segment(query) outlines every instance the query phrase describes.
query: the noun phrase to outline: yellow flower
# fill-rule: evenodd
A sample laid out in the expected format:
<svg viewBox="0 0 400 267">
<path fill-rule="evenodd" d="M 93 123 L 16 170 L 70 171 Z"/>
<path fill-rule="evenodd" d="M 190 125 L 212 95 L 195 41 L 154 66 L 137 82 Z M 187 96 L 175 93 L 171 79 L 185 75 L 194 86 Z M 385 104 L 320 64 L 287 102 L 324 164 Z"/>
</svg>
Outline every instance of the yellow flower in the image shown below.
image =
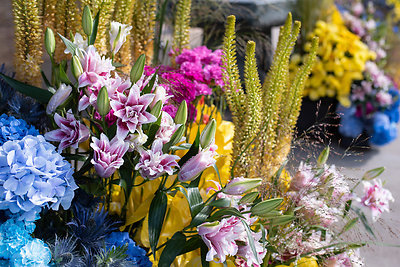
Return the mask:
<svg viewBox="0 0 400 267">
<path fill-rule="evenodd" d="M 363 77 L 362 73 L 364 70 L 366 62 L 375 58 L 376 54 L 368 49 L 367 45 L 361 42 L 359 37 L 348 30 L 344 24 L 339 11 L 334 6 L 331 11 L 331 16 L 325 21 L 318 21 L 313 32 L 308 35 L 309 40 L 315 36 L 319 37 L 319 45 L 317 61 L 306 84 L 305 95 L 309 96 L 311 100 L 316 100 L 323 96 L 336 97 L 343 106 L 349 106 L 350 102 L 349 97 L 352 82 Z M 292 72 L 301 62 L 297 54 L 291 61 L 291 68 Z M 304 46 L 304 51 L 308 51 L 312 43 L 308 42 Z"/>
</svg>

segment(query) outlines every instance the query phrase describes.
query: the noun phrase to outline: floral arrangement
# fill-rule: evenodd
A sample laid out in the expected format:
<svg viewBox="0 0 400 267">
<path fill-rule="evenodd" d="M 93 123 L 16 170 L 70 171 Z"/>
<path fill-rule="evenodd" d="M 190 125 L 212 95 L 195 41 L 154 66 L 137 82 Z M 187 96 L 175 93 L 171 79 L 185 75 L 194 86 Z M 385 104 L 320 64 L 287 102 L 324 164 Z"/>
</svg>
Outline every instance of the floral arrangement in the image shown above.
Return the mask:
<svg viewBox="0 0 400 267">
<path fill-rule="evenodd" d="M 346 107 L 351 106 L 350 96 L 352 83 L 356 80 L 362 80 L 366 62 L 376 58 L 376 54 L 371 50 L 360 39 L 360 37 L 350 31 L 346 26 L 338 10 L 334 9 L 328 21 L 317 21 L 313 32 L 309 33 L 309 36 L 315 36 L 319 37 L 320 43 L 317 60 L 313 69 L 305 90 L 305 95 L 310 97 L 311 100 L 317 100 L 322 97 L 336 97 L 340 104 Z M 295 66 L 302 62 L 302 56 L 296 53 L 292 58 L 292 65 Z M 304 45 L 304 51 L 308 51 L 310 46 L 309 42 Z"/>
<path fill-rule="evenodd" d="M 382 32 L 385 32 L 385 23 L 377 22 L 374 17 L 375 9 L 371 1 L 366 9 L 360 1 L 352 5 L 350 11 L 344 11 L 343 15 L 345 23 L 353 33 L 357 34 L 361 39 L 377 56 L 375 60 L 366 62 L 363 78 L 353 83 L 350 99 L 351 99 L 351 106 L 347 108 L 341 107 L 337 109 L 342 113 L 341 124 L 338 131 L 345 136 L 355 138 L 362 134 L 365 130 L 371 138 L 370 143 L 377 145 L 383 145 L 389 143 L 397 137 L 397 126 L 399 116 L 398 101 L 398 90 L 391 80 L 385 73 L 383 68 L 386 63 L 386 49 L 388 45 Z"/>
<path fill-rule="evenodd" d="M 132 67 L 117 62 L 129 41 L 129 31 L 141 32 L 144 26 L 111 22 L 108 34 L 108 45 L 104 46 L 104 22 L 99 11 L 94 18 L 88 5 L 83 8 L 82 33 L 65 37 L 59 32 L 57 39 L 50 27 L 45 30 L 45 49 L 51 61 L 52 71 L 50 77 L 43 74 L 46 90 L 22 82 L 2 73 L 0 87 L 1 91 L 14 90 L 33 98 L 49 118 L 49 124 L 39 130 L 25 121 L 5 114 L 0 117 L 2 142 L 0 146 L 0 243 L 2 264 L 13 266 L 179 266 L 208 266 L 212 264 L 244 266 L 297 266 L 305 264 L 312 266 L 341 263 L 350 265 L 360 262 L 357 248 L 366 245 L 361 240 L 349 242 L 342 236 L 360 221 L 368 232 L 374 236 L 363 210 L 370 210 L 374 221 L 385 211 L 389 211 L 389 202 L 395 199 L 376 177 L 383 173 L 383 168 L 372 169 L 352 185 L 335 166 L 327 164 L 329 147 L 323 151 L 314 165 L 310 160 L 291 171 L 287 161 L 303 94 L 318 51 L 319 38 L 313 38 L 303 64 L 295 67 L 296 75 L 290 80 L 290 56 L 300 31 L 300 22 L 293 22 L 290 13 L 281 31 L 273 64 L 263 85 L 258 76 L 254 41 L 247 42 L 243 84 L 240 78 L 236 58 L 235 16 L 228 16 L 223 48 L 213 52 L 204 47 L 188 49 L 186 32 L 191 2 L 180 0 L 173 57 L 174 67 L 146 66 L 145 45 L 153 41 L 140 39 L 141 52 Z M 224 121 L 219 110 L 216 92 L 225 98 L 232 113 L 232 122 Z M 151 3 L 138 1 L 144 16 L 151 14 Z M 71 59 L 59 61 L 55 51 L 63 51 Z M 12 99 L 4 99 L 6 111 L 14 111 Z M 363 183 L 364 195 L 356 196 L 354 188 Z M 205 95 L 216 101 L 207 106 Z"/>
</svg>

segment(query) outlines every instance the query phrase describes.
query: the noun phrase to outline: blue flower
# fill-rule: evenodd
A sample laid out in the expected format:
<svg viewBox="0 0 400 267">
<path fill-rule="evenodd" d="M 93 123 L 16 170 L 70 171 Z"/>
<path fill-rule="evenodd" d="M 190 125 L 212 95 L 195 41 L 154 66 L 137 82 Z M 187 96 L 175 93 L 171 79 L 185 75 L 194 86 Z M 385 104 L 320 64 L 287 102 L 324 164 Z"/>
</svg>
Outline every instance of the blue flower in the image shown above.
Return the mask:
<svg viewBox="0 0 400 267">
<path fill-rule="evenodd" d="M 341 117 L 341 123 L 339 127 L 339 132 L 344 136 L 355 138 L 359 136 L 363 131 L 364 127 L 364 122 L 359 118 L 355 116 L 355 108 L 353 107 L 349 108 L 345 108 L 341 106 L 339 106 L 338 111 L 339 112 L 343 114 Z"/>
<path fill-rule="evenodd" d="M 0 225 L 0 258 L 6 259 L 10 259 L 13 255 L 18 253 L 22 247 L 26 245 L 32 238 L 30 235 L 34 231 L 35 227 L 35 223 L 29 222 L 19 221 L 14 218 L 11 218 L 4 223 Z"/>
<path fill-rule="evenodd" d="M 5 115 L 7 114 L 2 114 L 0 117 L 0 145 L 3 145 L 6 141 L 15 140 L 20 140 L 24 137 L 28 135 L 35 135 L 33 136 L 39 135 L 39 132 L 32 126 L 27 124 L 25 120 L 19 119 L 14 118 L 16 117 L 10 116 Z"/>
<path fill-rule="evenodd" d="M 32 221 L 37 219 L 38 214 L 43 207 L 48 207 L 54 210 L 58 210 L 61 203 L 64 209 L 68 209 L 74 196 L 74 190 L 78 188 L 73 179 L 73 169 L 68 161 L 64 160 L 62 156 L 56 152 L 56 148 L 51 144 L 45 141 L 44 137 L 40 135 L 36 136 L 27 135 L 21 140 L 7 141 L 0 148 L 0 210 L 10 210 L 12 213 L 20 215 L 20 220 Z"/>
<path fill-rule="evenodd" d="M 390 89 L 389 92 L 391 94 L 392 98 L 394 101 L 394 103 L 386 110 L 384 112 L 389 118 L 391 122 L 398 123 L 400 120 L 400 96 L 398 90 L 394 89 Z"/>
<path fill-rule="evenodd" d="M 146 255 L 146 251 L 142 248 L 136 245 L 134 241 L 129 237 L 129 232 L 111 232 L 106 239 L 106 245 L 107 249 L 113 246 L 121 247 L 122 246 L 127 245 L 128 247 L 126 254 L 128 255 L 127 260 L 131 262 L 133 266 L 148 267 L 153 266 L 149 259 Z"/>
<path fill-rule="evenodd" d="M 395 122 L 391 122 L 389 117 L 387 114 L 380 112 L 376 112 L 373 117 L 372 120 L 372 126 L 368 128 L 371 136 L 372 136 L 370 140 L 372 144 L 379 145 L 384 145 L 389 143 L 394 140 L 397 136 L 397 129 L 396 124 Z"/>
<path fill-rule="evenodd" d="M 50 250 L 46 244 L 41 240 L 35 238 L 27 243 L 27 244 L 20 249 L 19 253 L 14 254 L 11 260 L 11 266 L 17 267 L 32 266 L 37 267 L 48 266 L 51 260 L 51 254 Z"/>
</svg>

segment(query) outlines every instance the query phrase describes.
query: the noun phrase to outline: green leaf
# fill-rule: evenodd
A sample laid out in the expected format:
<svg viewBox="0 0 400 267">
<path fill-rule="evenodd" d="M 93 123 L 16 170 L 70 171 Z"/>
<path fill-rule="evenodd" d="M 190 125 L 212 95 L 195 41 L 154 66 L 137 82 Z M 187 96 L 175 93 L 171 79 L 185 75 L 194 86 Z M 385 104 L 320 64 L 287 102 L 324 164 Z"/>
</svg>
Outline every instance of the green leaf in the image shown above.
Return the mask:
<svg viewBox="0 0 400 267">
<path fill-rule="evenodd" d="M 60 34 L 58 32 L 58 34 L 66 46 L 69 51 L 71 52 L 72 56 L 75 55 L 75 49 L 78 48 L 77 45 L 76 45 L 72 42 Z"/>
<path fill-rule="evenodd" d="M 259 195 L 259 193 L 257 192 L 251 192 L 243 196 L 239 202 L 241 204 L 249 204 L 254 202 L 255 200 Z"/>
<path fill-rule="evenodd" d="M 271 219 L 270 224 L 273 226 L 283 225 L 288 223 L 294 220 L 295 218 L 295 216 L 291 215 L 281 215 L 281 216 Z"/>
<path fill-rule="evenodd" d="M 139 56 L 139 57 L 136 61 L 131 70 L 130 75 L 130 79 L 132 83 L 133 84 L 134 84 L 142 77 L 144 70 L 145 63 L 146 59 L 144 54 L 143 54 Z M 154 76 L 156 76 L 155 74 Z"/>
<path fill-rule="evenodd" d="M 150 113 L 156 117 L 158 118 L 161 114 L 162 108 L 162 104 L 163 106 L 162 100 L 160 100 L 152 107 L 154 108 L 152 108 Z"/>
<path fill-rule="evenodd" d="M 157 76 L 157 75 L 155 72 L 154 74 L 148 83 L 143 89 L 141 93 L 143 95 L 150 93 L 151 93 L 151 91 L 155 83 Z"/>
<path fill-rule="evenodd" d="M 273 210 L 279 206 L 283 201 L 283 199 L 281 198 L 276 198 L 274 199 L 269 199 L 261 202 L 257 204 L 251 208 L 251 213 L 254 215 L 258 216 L 263 217 L 263 215 Z"/>
<path fill-rule="evenodd" d="M 251 233 L 251 230 L 248 224 L 242 219 L 241 220 L 241 221 L 243 224 L 247 234 L 247 236 L 249 243 L 251 249 L 255 258 L 258 259 L 258 254 L 255 247 L 254 238 Z"/>
<path fill-rule="evenodd" d="M 194 218 L 200 211 L 203 207 L 203 200 L 200 193 L 199 189 L 196 187 L 188 187 L 187 189 L 188 201 L 191 213 L 192 218 Z"/>
<path fill-rule="evenodd" d="M 146 147 L 151 145 L 152 144 L 159 129 L 161 124 L 162 115 L 160 115 L 157 120 L 157 121 L 151 124 L 150 127 L 150 128 L 147 133 L 148 138 L 145 144 L 143 145 Z"/>
<path fill-rule="evenodd" d="M 0 73 L 0 77 L 6 82 L 13 88 L 23 94 L 27 96 L 31 97 L 35 99 L 39 102 L 43 104 L 47 104 L 52 96 L 52 95 L 53 94 L 46 90 L 33 86 L 23 83 L 3 74 Z"/>
<path fill-rule="evenodd" d="M 63 155 L 64 159 L 69 160 L 86 161 L 88 157 L 88 156 L 76 154 L 62 153 L 61 154 L 62 157 Z"/>
<path fill-rule="evenodd" d="M 156 258 L 156 250 L 159 239 L 163 224 L 167 208 L 168 201 L 165 192 L 158 191 L 152 201 L 150 206 L 149 213 L 148 225 L 149 239 L 151 249 L 153 253 L 154 259 Z"/>
<path fill-rule="evenodd" d="M 181 232 L 176 232 L 172 237 L 171 239 L 167 241 L 166 245 L 160 257 L 159 262 L 159 267 L 169 267 L 175 259 L 180 253 L 184 248 L 186 241 L 186 236 Z"/>
<path fill-rule="evenodd" d="M 200 247 L 203 242 L 200 236 L 196 235 L 194 236 L 188 240 L 186 242 L 184 247 L 181 251 L 179 255 L 181 255 L 197 249 L 200 248 Z"/>
<path fill-rule="evenodd" d="M 353 209 L 359 217 L 364 227 L 367 231 L 369 233 L 374 237 L 376 238 L 376 237 L 372 229 L 369 224 L 367 219 L 364 213 L 358 208 L 353 208 Z"/>
<path fill-rule="evenodd" d="M 202 267 L 209 267 L 209 263 L 210 262 L 206 261 L 206 256 L 208 252 L 209 249 L 208 249 L 207 245 L 203 242 L 202 241 L 200 247 L 201 257 Z"/>
<path fill-rule="evenodd" d="M 348 200 L 345 204 L 345 207 L 343 217 L 345 217 L 348 213 L 350 209 L 352 204 L 352 200 Z"/>
<path fill-rule="evenodd" d="M 100 10 L 99 10 L 96 15 L 93 21 L 93 29 L 91 35 L 89 39 L 89 45 L 94 45 L 95 41 L 97 37 L 98 26 L 99 24 Z"/>
<path fill-rule="evenodd" d="M 352 228 L 356 225 L 359 219 L 360 218 L 353 218 L 352 220 L 348 221 L 339 234 L 339 236 L 344 233 L 351 229 Z"/>
<path fill-rule="evenodd" d="M 69 84 L 69 85 L 72 84 L 67 75 L 62 64 L 60 64 L 58 68 L 59 68 L 59 76 L 58 76 L 60 79 L 62 83 Z"/>
<path fill-rule="evenodd" d="M 218 199 L 213 201 L 208 204 L 208 205 L 219 208 L 223 208 L 230 207 L 231 203 L 231 199 L 225 198 L 220 198 L 222 199 Z"/>
<path fill-rule="evenodd" d="M 220 220 L 222 217 L 227 216 L 235 216 L 240 218 L 244 218 L 240 211 L 235 208 L 231 207 L 227 208 L 226 208 L 219 210 L 218 210 L 210 217 L 209 217 L 208 221 L 213 221 Z"/>
<path fill-rule="evenodd" d="M 378 167 L 380 168 L 376 168 L 368 171 L 363 175 L 362 180 L 368 181 L 373 179 L 381 175 L 385 169 L 385 167 Z"/>
<path fill-rule="evenodd" d="M 73 174 L 73 176 L 76 180 L 78 178 L 91 169 L 93 166 L 91 162 L 92 157 L 93 159 L 93 154 L 90 154 L 87 159 L 83 164 L 81 168 Z"/>
<path fill-rule="evenodd" d="M 190 228 L 196 227 L 206 221 L 209 217 L 213 209 L 213 207 L 211 206 L 205 205 L 207 206 L 201 206 L 203 207 L 201 211 L 197 213 L 193 219 L 192 220 L 189 227 Z"/>
<path fill-rule="evenodd" d="M 127 166 L 123 165 L 118 170 L 121 182 L 119 184 L 125 191 L 125 198 L 127 202 L 130 194 L 133 186 L 132 169 Z"/>
</svg>

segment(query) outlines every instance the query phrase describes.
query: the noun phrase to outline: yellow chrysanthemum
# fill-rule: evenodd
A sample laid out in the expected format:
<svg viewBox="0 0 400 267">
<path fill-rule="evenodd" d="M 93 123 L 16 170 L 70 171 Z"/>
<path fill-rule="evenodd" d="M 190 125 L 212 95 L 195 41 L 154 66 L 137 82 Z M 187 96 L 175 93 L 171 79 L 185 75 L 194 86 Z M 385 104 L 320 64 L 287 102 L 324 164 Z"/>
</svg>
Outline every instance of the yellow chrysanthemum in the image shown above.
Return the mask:
<svg viewBox="0 0 400 267">
<path fill-rule="evenodd" d="M 367 61 L 372 60 L 376 57 L 375 53 L 369 50 L 367 46 L 361 41 L 359 37 L 348 30 L 345 25 L 338 10 L 334 9 L 328 21 L 318 21 L 313 32 L 309 34 L 310 41 L 313 36 L 319 37 L 319 42 L 318 57 L 313 70 L 305 88 L 305 95 L 309 96 L 311 100 L 317 100 L 322 97 L 336 97 L 343 106 L 350 106 L 349 96 L 351 89 L 351 85 L 354 80 L 361 79 Z M 291 68 L 293 68 L 301 62 L 299 55 L 295 55 L 291 61 Z M 311 43 L 307 42 L 304 47 L 305 52 L 310 49 Z"/>
</svg>

